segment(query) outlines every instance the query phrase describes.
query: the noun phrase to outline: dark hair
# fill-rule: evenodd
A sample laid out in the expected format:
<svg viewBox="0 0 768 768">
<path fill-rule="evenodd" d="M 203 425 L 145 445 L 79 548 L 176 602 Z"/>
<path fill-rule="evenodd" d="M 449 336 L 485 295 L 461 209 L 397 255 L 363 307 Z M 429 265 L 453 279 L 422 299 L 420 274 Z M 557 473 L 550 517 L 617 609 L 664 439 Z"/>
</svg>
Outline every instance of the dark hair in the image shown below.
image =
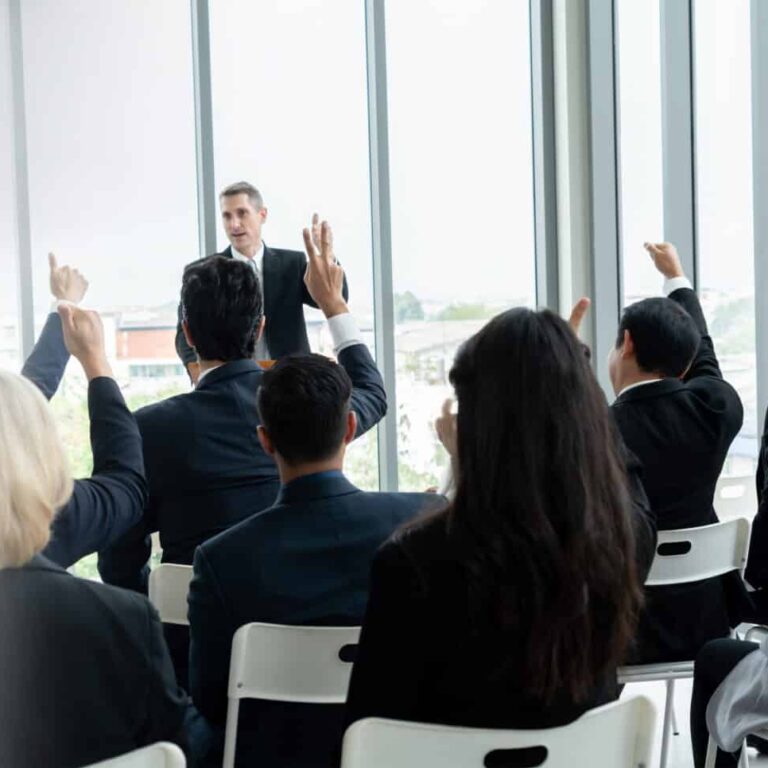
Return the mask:
<svg viewBox="0 0 768 768">
<path fill-rule="evenodd" d="M 247 195 L 252 206 L 258 211 L 264 207 L 263 199 L 261 193 L 252 185 L 245 181 L 240 181 L 229 185 L 221 191 L 219 197 L 229 197 L 243 194 Z"/>
<path fill-rule="evenodd" d="M 657 297 L 643 300 L 631 305 L 624 310 L 620 323 L 616 343 L 618 349 L 623 343 L 625 330 L 629 332 L 633 342 L 638 366 L 646 372 L 659 374 L 665 377 L 680 377 L 690 365 L 696 353 L 701 339 L 701 335 L 689 313 L 680 305 L 671 299 Z"/>
<path fill-rule="evenodd" d="M 323 460 L 333 456 L 340 448 L 346 431 L 352 383 L 344 368 L 321 354 L 292 355 L 282 359 L 264 374 L 257 396 L 258 408 L 262 424 L 268 432 L 276 450 L 287 463 L 292 465 Z"/>
<path fill-rule="evenodd" d="M 476 629 L 487 628 L 524 642 L 523 682 L 529 693 L 551 702 L 557 694 L 568 692 L 576 701 L 586 698 L 621 661 L 633 635 L 642 596 L 635 564 L 635 542 L 626 474 L 607 404 L 580 345 L 569 326 L 554 313 L 517 308 L 495 317 L 460 349 L 449 377 L 457 394 L 458 474 L 456 499 L 447 511 L 448 532 L 465 575 L 469 614 Z"/>
<path fill-rule="evenodd" d="M 181 291 L 182 317 L 187 323 L 198 356 L 204 360 L 217 360 L 228 361 L 252 357 L 255 347 L 257 330 L 262 316 L 262 301 L 259 279 L 250 265 L 234 259 L 220 256 L 213 256 L 188 266 L 184 272 Z"/>
</svg>

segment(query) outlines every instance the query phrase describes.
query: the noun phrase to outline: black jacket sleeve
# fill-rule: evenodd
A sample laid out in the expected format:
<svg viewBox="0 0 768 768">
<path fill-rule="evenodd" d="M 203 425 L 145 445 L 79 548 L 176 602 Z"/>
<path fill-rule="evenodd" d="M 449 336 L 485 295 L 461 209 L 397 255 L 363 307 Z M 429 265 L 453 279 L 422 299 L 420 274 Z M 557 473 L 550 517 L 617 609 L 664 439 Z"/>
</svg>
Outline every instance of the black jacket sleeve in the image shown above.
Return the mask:
<svg viewBox="0 0 768 768">
<path fill-rule="evenodd" d="M 21 374 L 33 382 L 49 400 L 53 397 L 60 383 L 70 356 L 64 343 L 63 333 L 60 316 L 56 313 L 50 313 L 47 319 L 39 338 L 22 369 Z"/>
<path fill-rule="evenodd" d="M 418 700 L 424 668 L 429 655 L 429 648 L 425 647 L 426 632 L 424 627 L 423 588 L 413 566 L 399 545 L 392 540 L 383 545 L 375 557 L 371 572 L 368 602 L 347 697 L 345 719 L 347 724 L 368 717 L 381 717 L 395 719 L 415 719 L 415 707 Z"/>
<path fill-rule="evenodd" d="M 387 409 L 387 400 L 383 380 L 366 345 L 361 343 L 343 349 L 338 356 L 338 362 L 345 369 L 353 384 L 350 407 L 357 415 L 357 426 L 356 437 L 360 436 L 378 423 L 385 416 Z"/>
<path fill-rule="evenodd" d="M 90 381 L 88 393 L 91 444 L 94 462 L 92 478 L 76 480 L 72 497 L 53 520 L 51 540 L 44 552 L 45 556 L 63 567 L 68 567 L 85 555 L 99 550 L 115 541 L 141 519 L 147 495 L 141 439 L 135 418 L 126 405 L 119 387 L 112 378 L 100 377 Z"/>
<path fill-rule="evenodd" d="M 226 721 L 229 666 L 234 629 L 215 575 L 202 548 L 197 547 L 194 558 L 194 571 L 188 598 L 188 614 L 190 625 L 189 681 L 192 698 L 196 707 L 206 719 L 215 724 L 223 725 Z"/>
<path fill-rule="evenodd" d="M 159 616 L 154 608 L 147 601 L 147 667 L 148 683 L 146 687 L 145 718 L 141 728 L 140 740 L 146 745 L 161 741 L 171 741 L 186 749 L 186 741 L 184 731 L 184 721 L 187 704 L 187 697 L 183 690 L 178 686 L 170 656 L 166 646 Z"/>
<path fill-rule="evenodd" d="M 768 490 L 765 483 L 768 478 L 768 412 L 767 410 L 760 451 L 756 478 L 758 505 L 758 509 L 752 525 L 748 558 L 745 574 L 745 579 L 749 584 L 757 589 L 764 589 L 768 587 Z"/>
<path fill-rule="evenodd" d="M 645 581 L 649 573 L 655 554 L 658 534 L 656 516 L 650 506 L 642 481 L 642 465 L 638 458 L 621 442 L 621 448 L 627 472 L 628 485 L 632 506 L 632 516 L 635 533 L 636 559 L 638 571 L 638 578 L 641 583 Z"/>
<path fill-rule="evenodd" d="M 692 318 L 701 335 L 701 341 L 693 361 L 685 377 L 686 382 L 701 376 L 711 376 L 723 379 L 715 351 L 713 342 L 708 329 L 698 297 L 692 289 L 686 288 L 681 288 L 670 294 L 669 298 L 683 307 Z"/>
</svg>

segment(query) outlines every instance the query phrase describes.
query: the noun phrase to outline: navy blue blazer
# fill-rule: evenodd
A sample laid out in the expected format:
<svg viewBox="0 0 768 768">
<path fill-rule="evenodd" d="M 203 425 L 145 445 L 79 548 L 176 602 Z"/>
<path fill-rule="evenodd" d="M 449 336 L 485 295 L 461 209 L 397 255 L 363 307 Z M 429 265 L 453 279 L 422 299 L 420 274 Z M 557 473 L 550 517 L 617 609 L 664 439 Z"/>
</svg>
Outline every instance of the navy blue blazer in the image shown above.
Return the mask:
<svg viewBox="0 0 768 768">
<path fill-rule="evenodd" d="M 184 745 L 182 728 L 187 697 L 177 686 L 156 610 L 140 595 L 74 577 L 38 554 L 22 567 L 0 569 L 0 677 L 3 686 L 0 701 L 0 764 L 5 768 L 78 768 L 164 739 Z"/>
<path fill-rule="evenodd" d="M 233 635 L 241 625 L 254 621 L 299 625 L 353 626 L 361 623 L 366 607 L 370 566 L 377 549 L 399 525 L 421 512 L 447 504 L 443 497 L 424 493 L 373 493 L 360 491 L 339 472 L 325 472 L 299 478 L 282 487 L 275 505 L 200 546 L 195 553 L 194 576 L 189 592 L 190 648 L 190 683 L 194 704 L 211 724 L 223 727 L 226 717 L 229 662 Z M 302 705 L 245 701 L 241 708 L 237 763 L 267 767 L 332 766 L 342 735 L 343 707 Z"/>
<path fill-rule="evenodd" d="M 702 335 L 701 342 L 690 368 L 683 380 L 668 378 L 632 389 L 620 395 L 611 408 L 624 442 L 643 466 L 643 484 L 660 530 L 701 526 L 717 522 L 713 501 L 716 484 L 732 441 L 742 426 L 743 408 L 737 392 L 723 378 L 699 300 L 693 290 L 682 288 L 669 295 L 690 314 Z M 707 640 L 727 635 L 730 623 L 738 623 L 738 614 L 748 605 L 746 595 L 737 576 L 708 580 L 691 585 L 650 588 L 646 590 L 646 608 L 641 618 L 636 662 L 691 660 Z"/>
<path fill-rule="evenodd" d="M 280 485 L 275 461 L 262 449 L 257 436 L 259 420 L 256 404 L 256 394 L 263 372 L 253 360 L 243 359 L 226 364 L 207 373 L 195 390 L 140 409 L 136 415 L 143 440 L 149 499 L 143 520 L 112 548 L 100 553 L 99 569 L 104 582 L 146 592 L 151 545 L 149 534 L 159 530 L 164 562 L 191 564 L 198 545 L 274 503 Z M 386 412 L 386 397 L 381 377 L 366 345 L 358 344 L 342 350 L 338 361 L 345 368 L 353 383 L 351 406 L 358 416 L 358 437 L 376 424 Z"/>
<path fill-rule="evenodd" d="M 303 312 L 303 305 L 318 308 L 303 282 L 308 260 L 303 252 L 271 248 L 265 245 L 262 266 L 263 313 L 267 320 L 264 331 L 266 343 L 271 356 L 276 359 L 295 353 L 309 353 L 310 349 Z M 181 327 L 181 305 L 179 305 L 176 344 L 177 353 L 185 366 L 197 361 L 196 353 L 187 343 Z M 230 245 L 222 252 L 214 255 L 232 259 L 232 249 Z M 348 288 L 345 276 L 342 291 L 344 299 L 348 301 Z M 201 259 L 188 266 L 200 263 Z"/>
<path fill-rule="evenodd" d="M 48 559 L 66 568 L 84 556 L 111 544 L 140 520 L 147 496 L 140 435 L 135 419 L 128 409 L 118 386 L 112 378 L 100 377 L 90 381 L 88 388 L 88 403 L 93 469 L 92 477 L 75 481 L 73 495 L 55 517 L 51 529 L 51 539 L 43 553 Z M 69 358 L 64 342 L 60 316 L 56 313 L 51 313 L 35 346 L 21 373 L 35 384 L 49 400 L 57 390 Z"/>
</svg>

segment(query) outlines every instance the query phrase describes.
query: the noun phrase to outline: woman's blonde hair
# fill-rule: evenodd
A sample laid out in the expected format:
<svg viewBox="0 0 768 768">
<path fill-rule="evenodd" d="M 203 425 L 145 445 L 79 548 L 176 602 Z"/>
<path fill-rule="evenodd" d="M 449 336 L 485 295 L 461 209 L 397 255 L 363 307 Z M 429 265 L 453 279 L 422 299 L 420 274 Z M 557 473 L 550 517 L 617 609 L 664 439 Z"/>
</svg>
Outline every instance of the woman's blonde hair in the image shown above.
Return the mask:
<svg viewBox="0 0 768 768">
<path fill-rule="evenodd" d="M 70 497 L 73 486 L 69 466 L 53 416 L 46 400 L 33 384 L 21 376 L 0 370 L 0 568 L 19 567 L 44 548 L 50 538 L 50 527 L 54 514 Z"/>
</svg>

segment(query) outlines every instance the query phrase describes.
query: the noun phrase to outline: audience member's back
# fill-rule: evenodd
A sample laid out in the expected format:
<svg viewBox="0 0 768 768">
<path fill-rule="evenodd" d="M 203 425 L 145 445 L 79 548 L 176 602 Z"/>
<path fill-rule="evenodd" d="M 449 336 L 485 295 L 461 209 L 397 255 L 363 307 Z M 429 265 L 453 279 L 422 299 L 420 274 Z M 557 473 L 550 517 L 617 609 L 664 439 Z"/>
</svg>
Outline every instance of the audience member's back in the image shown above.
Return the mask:
<svg viewBox="0 0 768 768">
<path fill-rule="evenodd" d="M 552 313 L 516 309 L 496 317 L 460 349 L 450 376 L 458 398 L 457 435 L 458 484 L 455 500 L 448 509 L 404 528 L 380 550 L 373 565 L 369 601 L 347 702 L 349 722 L 370 716 L 485 727 L 542 727 L 568 723 L 589 708 L 616 698 L 616 670 L 631 639 L 640 598 L 640 584 L 653 556 L 652 526 L 640 508 L 633 513 L 625 471 L 605 401 L 573 332 Z"/>
<path fill-rule="evenodd" d="M 0 372 L 0 474 L 3 478 L 0 500 L 0 765 L 16 768 L 51 766 L 74 768 L 160 740 L 179 740 L 185 710 L 156 614 L 145 598 L 114 588 L 77 579 L 39 554 L 49 539 L 52 513 L 66 501 L 72 488 L 55 424 L 40 393 L 23 378 Z"/>
<path fill-rule="evenodd" d="M 698 298 L 683 274 L 675 248 L 668 244 L 646 245 L 661 273 L 666 277 L 665 290 L 669 298 L 649 298 L 625 309 L 609 366 L 616 399 L 611 408 L 625 443 L 643 465 L 643 482 L 660 530 L 701 526 L 717 522 L 712 497 L 730 445 L 742 425 L 743 411 L 737 392 L 723 379 Z M 640 626 L 637 662 L 692 660 L 706 640 L 728 635 L 729 623 L 738 623 L 739 601 L 747 601 L 737 574 L 687 585 L 647 589 L 647 603 Z"/>
<path fill-rule="evenodd" d="M 356 488 L 341 472 L 344 448 L 355 433 L 355 417 L 349 409 L 351 382 L 342 367 L 318 355 L 284 359 L 265 375 L 259 394 L 260 432 L 266 451 L 276 457 L 284 483 L 275 505 L 200 546 L 196 553 L 189 603 L 191 640 L 190 681 L 194 703 L 213 726 L 222 729 L 226 715 L 226 692 L 232 636 L 240 626 L 253 621 L 294 625 L 356 626 L 361 623 L 367 600 L 370 565 L 379 546 L 398 526 L 423 510 L 445 504 L 445 500 L 433 494 L 366 493 Z M 244 702 L 241 709 L 238 763 L 265 766 L 333 766 L 343 727 L 343 707 L 256 702 Z"/>
</svg>

